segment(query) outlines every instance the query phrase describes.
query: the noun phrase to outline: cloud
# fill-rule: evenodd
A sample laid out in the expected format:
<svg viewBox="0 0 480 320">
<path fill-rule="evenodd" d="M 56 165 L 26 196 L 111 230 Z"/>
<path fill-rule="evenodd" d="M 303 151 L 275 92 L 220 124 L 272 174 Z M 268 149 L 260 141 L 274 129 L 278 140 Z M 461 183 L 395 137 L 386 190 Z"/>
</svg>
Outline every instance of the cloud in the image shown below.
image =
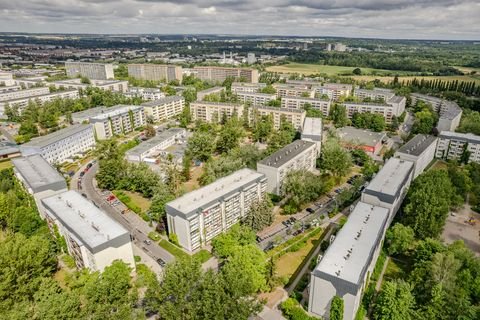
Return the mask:
<svg viewBox="0 0 480 320">
<path fill-rule="evenodd" d="M 328 36 L 403 38 L 436 39 L 480 39 L 480 3 L 476 0 L 280 0 L 106 0 L 34 0 L 22 1 L 0 0 L 0 31 L 36 32 L 107 33 L 211 33 Z"/>
</svg>

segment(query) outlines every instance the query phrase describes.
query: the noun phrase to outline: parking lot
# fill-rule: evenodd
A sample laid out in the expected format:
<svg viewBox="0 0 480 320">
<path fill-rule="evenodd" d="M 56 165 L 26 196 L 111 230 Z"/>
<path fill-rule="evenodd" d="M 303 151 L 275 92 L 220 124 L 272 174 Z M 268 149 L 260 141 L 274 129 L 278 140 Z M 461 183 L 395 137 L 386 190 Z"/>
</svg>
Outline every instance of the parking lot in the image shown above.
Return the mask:
<svg viewBox="0 0 480 320">
<path fill-rule="evenodd" d="M 463 209 L 458 212 L 452 213 L 448 216 L 442 236 L 442 238 L 448 245 L 456 240 L 463 240 L 466 246 L 472 250 L 477 256 L 480 256 L 480 214 L 476 213 L 470 209 L 470 207 L 466 205 Z"/>
</svg>

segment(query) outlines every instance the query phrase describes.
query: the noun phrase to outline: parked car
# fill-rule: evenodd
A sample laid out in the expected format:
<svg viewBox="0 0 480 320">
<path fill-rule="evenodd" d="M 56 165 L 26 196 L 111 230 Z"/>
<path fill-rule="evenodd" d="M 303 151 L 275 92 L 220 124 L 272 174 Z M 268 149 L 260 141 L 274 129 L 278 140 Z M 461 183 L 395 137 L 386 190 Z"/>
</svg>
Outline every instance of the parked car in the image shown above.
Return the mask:
<svg viewBox="0 0 480 320">
<path fill-rule="evenodd" d="M 83 170 L 82 172 L 80 172 L 79 176 L 82 177 L 86 174 L 85 173 Z"/>
<path fill-rule="evenodd" d="M 166 262 L 160 258 L 156 259 L 156 262 L 162 267 L 164 267 L 166 264 Z"/>
<path fill-rule="evenodd" d="M 84 193 L 81 194 L 81 195 L 86 198 L 87 198 L 87 195 Z"/>
<path fill-rule="evenodd" d="M 89 169 L 93 166 L 93 163 L 88 163 L 86 167 Z"/>
<path fill-rule="evenodd" d="M 292 217 L 288 220 L 292 223 L 293 223 L 297 221 L 298 220 L 294 217 Z"/>
<path fill-rule="evenodd" d="M 146 245 L 150 245 L 152 242 L 153 241 L 147 239 L 143 241 Z"/>
<path fill-rule="evenodd" d="M 315 211 L 315 210 L 309 207 L 309 208 L 306 209 L 306 211 L 310 213 L 314 213 Z"/>
</svg>

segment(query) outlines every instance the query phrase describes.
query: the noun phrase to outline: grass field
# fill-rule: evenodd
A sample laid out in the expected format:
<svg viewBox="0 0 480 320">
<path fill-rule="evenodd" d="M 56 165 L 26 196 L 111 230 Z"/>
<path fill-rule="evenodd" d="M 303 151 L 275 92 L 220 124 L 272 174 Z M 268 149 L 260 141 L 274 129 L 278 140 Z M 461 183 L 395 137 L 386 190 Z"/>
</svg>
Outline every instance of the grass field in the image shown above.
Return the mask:
<svg viewBox="0 0 480 320">
<path fill-rule="evenodd" d="M 149 199 L 145 198 L 139 194 L 134 192 L 127 191 L 123 191 L 123 193 L 127 195 L 131 200 L 134 204 L 141 208 L 142 212 L 145 212 L 149 210 L 151 203 L 151 202 Z"/>
<path fill-rule="evenodd" d="M 8 161 L 4 161 L 0 162 L 0 170 L 7 169 L 12 167 L 12 164 L 10 160 L 6 160 Z"/>
<path fill-rule="evenodd" d="M 333 66 L 329 65 L 309 64 L 294 63 L 291 63 L 284 65 L 267 67 L 267 71 L 285 73 L 300 73 L 305 75 L 309 75 L 313 74 L 322 73 L 329 75 L 337 75 L 346 73 L 350 73 L 357 67 Z M 403 74 L 407 74 L 406 72 L 400 71 L 385 70 L 381 69 L 365 68 L 361 67 L 362 73 L 370 74 L 375 71 L 378 74 L 390 74 L 394 73 Z"/>
</svg>

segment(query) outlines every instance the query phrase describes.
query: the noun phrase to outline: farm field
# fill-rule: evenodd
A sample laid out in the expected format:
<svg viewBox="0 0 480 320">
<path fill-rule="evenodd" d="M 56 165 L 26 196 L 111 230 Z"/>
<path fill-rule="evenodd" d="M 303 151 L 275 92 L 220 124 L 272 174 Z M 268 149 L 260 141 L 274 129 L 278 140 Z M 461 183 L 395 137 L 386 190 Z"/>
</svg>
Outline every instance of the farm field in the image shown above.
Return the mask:
<svg viewBox="0 0 480 320">
<path fill-rule="evenodd" d="M 267 71 L 285 73 L 300 73 L 305 75 L 309 75 L 313 74 L 322 73 L 329 75 L 337 75 L 345 73 L 350 73 L 357 67 L 334 66 L 330 65 L 308 64 L 294 63 L 291 63 L 284 65 L 267 67 Z M 388 70 L 369 68 L 365 68 L 361 67 L 362 73 L 370 74 L 370 73 L 374 72 L 378 74 L 390 74 L 394 73 L 403 74 L 407 74 L 409 72 Z"/>
<path fill-rule="evenodd" d="M 409 80 L 416 78 L 419 80 L 421 79 L 430 80 L 434 80 L 439 79 L 445 81 L 456 81 L 454 80 L 463 81 L 475 81 L 480 86 L 480 75 L 459 75 L 457 76 L 399 76 L 399 82 Z M 377 79 L 385 83 L 392 81 L 394 78 L 393 76 L 366 75 L 362 75 L 358 76 L 348 76 L 358 81 L 372 81 Z"/>
</svg>

